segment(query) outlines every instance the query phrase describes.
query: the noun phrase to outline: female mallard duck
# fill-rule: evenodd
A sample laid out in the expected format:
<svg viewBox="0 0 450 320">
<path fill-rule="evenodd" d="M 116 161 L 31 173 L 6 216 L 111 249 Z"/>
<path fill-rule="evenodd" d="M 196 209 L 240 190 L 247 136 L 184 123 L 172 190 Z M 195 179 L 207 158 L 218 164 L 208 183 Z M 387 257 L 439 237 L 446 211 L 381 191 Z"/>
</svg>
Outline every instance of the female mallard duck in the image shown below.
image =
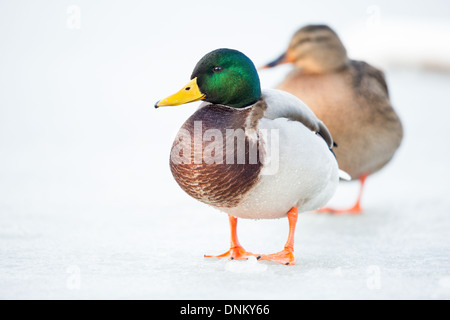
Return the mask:
<svg viewBox="0 0 450 320">
<path fill-rule="evenodd" d="M 392 158 L 402 141 L 403 131 L 400 120 L 391 105 L 387 86 L 383 73 L 379 70 L 362 61 L 350 60 L 347 56 L 346 50 L 336 33 L 326 25 L 310 25 L 302 28 L 295 33 L 286 52 L 279 58 L 264 67 L 273 67 L 282 63 L 293 63 L 295 68 L 276 88 L 292 93 L 306 103 L 311 109 L 325 124 L 329 129 L 338 146 L 335 151 L 340 168 L 349 174 L 354 179 L 359 179 L 361 184 L 358 199 L 352 208 L 344 210 L 337 210 L 326 208 L 322 211 L 360 213 L 361 209 L 360 203 L 364 182 L 367 176 L 383 168 Z"/>
<path fill-rule="evenodd" d="M 191 76 L 191 81 L 177 93 L 157 102 L 155 107 L 172 106 L 200 100 L 206 101 L 183 125 L 172 147 L 170 165 L 173 176 L 182 189 L 191 196 L 228 214 L 231 228 L 231 246 L 228 252 L 214 257 L 236 259 L 246 259 L 250 256 L 291 265 L 295 263 L 294 250 L 294 233 L 298 212 L 313 210 L 323 206 L 332 196 L 337 188 L 340 172 L 334 155 L 331 150 L 333 141 L 327 128 L 299 99 L 288 93 L 277 90 L 261 90 L 258 74 L 252 61 L 241 52 L 229 49 L 218 49 L 207 54 L 198 62 Z M 289 236 L 283 251 L 275 254 L 257 255 L 245 251 L 239 243 L 236 232 L 237 218 L 258 219 L 271 219 L 287 216 L 289 221 Z"/>
</svg>

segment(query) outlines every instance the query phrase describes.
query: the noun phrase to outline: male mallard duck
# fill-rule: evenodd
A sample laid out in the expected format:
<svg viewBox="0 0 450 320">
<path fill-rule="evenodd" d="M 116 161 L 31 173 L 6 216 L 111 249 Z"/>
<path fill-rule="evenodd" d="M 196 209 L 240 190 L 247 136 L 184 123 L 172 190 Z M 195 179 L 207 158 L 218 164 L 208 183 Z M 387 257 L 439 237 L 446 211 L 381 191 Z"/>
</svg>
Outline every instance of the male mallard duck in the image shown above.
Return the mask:
<svg viewBox="0 0 450 320">
<path fill-rule="evenodd" d="M 252 61 L 241 52 L 229 49 L 218 49 L 205 55 L 197 64 L 191 76 L 191 81 L 177 93 L 157 102 L 154 107 L 179 105 L 200 100 L 205 100 L 196 112 L 185 122 L 172 146 L 170 166 L 173 176 L 182 189 L 191 196 L 228 214 L 231 228 L 231 246 L 228 252 L 214 257 L 236 259 L 246 259 L 250 256 L 291 265 L 295 263 L 294 250 L 294 233 L 298 212 L 314 210 L 324 205 L 333 195 L 338 185 L 340 173 L 335 157 L 331 150 L 333 141 L 328 129 L 305 104 L 291 94 L 278 90 L 261 90 L 259 77 Z M 236 231 L 237 218 L 256 219 L 272 219 L 287 216 L 289 221 L 289 236 L 283 251 L 269 255 L 256 255 L 246 251 L 239 243 Z"/>
<path fill-rule="evenodd" d="M 363 188 L 366 177 L 384 167 L 392 158 L 402 141 L 403 131 L 401 121 L 390 104 L 388 89 L 383 72 L 362 61 L 350 60 L 347 56 L 346 50 L 336 33 L 329 27 L 325 25 L 308 25 L 297 31 L 292 38 L 287 51 L 274 61 L 262 68 L 268 68 L 284 63 L 294 63 L 295 69 L 280 83 L 277 88 L 291 93 L 298 97 L 308 105 L 311 109 L 325 124 L 329 129 L 338 146 L 335 151 L 340 168 L 351 175 L 352 179 L 360 179 L 360 190 L 358 198 L 352 209 L 338 210 L 327 208 L 321 211 L 360 213 L 362 211 L 360 203 Z"/>
</svg>

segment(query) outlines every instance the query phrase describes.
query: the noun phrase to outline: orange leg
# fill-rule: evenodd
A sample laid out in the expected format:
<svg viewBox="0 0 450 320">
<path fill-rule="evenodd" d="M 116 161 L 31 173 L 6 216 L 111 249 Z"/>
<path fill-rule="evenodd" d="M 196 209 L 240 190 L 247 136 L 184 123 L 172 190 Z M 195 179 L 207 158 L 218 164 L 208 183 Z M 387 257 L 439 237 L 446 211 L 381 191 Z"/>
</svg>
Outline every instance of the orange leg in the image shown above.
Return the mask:
<svg viewBox="0 0 450 320">
<path fill-rule="evenodd" d="M 229 215 L 229 219 L 231 232 L 231 241 L 230 250 L 220 255 L 204 255 L 205 258 L 209 258 L 213 257 L 218 258 L 228 258 L 231 260 L 235 259 L 237 260 L 248 259 L 249 256 L 256 256 L 256 255 L 246 251 L 240 244 L 238 240 L 237 233 L 237 218 Z"/>
<path fill-rule="evenodd" d="M 289 233 L 288 238 L 283 250 L 277 253 L 266 255 L 261 255 L 256 258 L 259 260 L 268 260 L 277 262 L 286 265 L 294 265 L 296 262 L 294 254 L 294 236 L 298 215 L 298 207 L 293 207 L 288 213 L 289 229 Z"/>
<path fill-rule="evenodd" d="M 357 200 L 355 204 L 351 208 L 345 209 L 337 209 L 325 207 L 318 210 L 315 212 L 321 213 L 342 214 L 361 214 L 362 212 L 361 201 L 363 190 L 365 183 L 366 179 L 368 176 L 366 173 L 359 178 L 360 184 L 360 188 Z"/>
</svg>

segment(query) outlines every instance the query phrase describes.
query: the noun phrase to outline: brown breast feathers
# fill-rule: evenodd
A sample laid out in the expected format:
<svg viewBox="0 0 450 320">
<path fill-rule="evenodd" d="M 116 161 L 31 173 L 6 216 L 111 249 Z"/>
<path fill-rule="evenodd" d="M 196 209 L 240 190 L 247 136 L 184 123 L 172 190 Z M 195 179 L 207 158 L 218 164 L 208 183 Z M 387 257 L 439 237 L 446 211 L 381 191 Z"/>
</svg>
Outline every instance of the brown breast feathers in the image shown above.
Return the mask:
<svg viewBox="0 0 450 320">
<path fill-rule="evenodd" d="M 265 102 L 259 102 L 252 107 L 244 109 L 231 108 L 226 106 L 210 104 L 196 111 L 182 126 L 172 146 L 170 165 L 173 176 L 182 189 L 192 197 L 207 204 L 219 207 L 235 207 L 250 189 L 257 183 L 262 166 L 262 155 L 258 154 L 259 149 L 256 129 L 258 121 L 264 114 Z M 244 132 L 252 133 L 252 138 Z"/>
</svg>

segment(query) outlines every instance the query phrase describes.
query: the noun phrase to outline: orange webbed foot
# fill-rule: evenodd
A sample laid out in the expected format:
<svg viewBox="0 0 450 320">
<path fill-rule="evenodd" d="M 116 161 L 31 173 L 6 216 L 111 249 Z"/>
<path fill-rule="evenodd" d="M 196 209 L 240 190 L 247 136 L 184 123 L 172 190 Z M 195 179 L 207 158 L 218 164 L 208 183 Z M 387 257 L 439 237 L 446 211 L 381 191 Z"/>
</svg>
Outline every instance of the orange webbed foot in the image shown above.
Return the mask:
<svg viewBox="0 0 450 320">
<path fill-rule="evenodd" d="M 344 214 L 357 215 L 362 214 L 363 211 L 361 206 L 361 202 L 362 194 L 366 179 L 367 179 L 368 175 L 369 174 L 364 174 L 359 178 L 360 184 L 360 188 L 358 197 L 356 202 L 353 207 L 345 209 L 338 209 L 326 207 L 319 209 L 313 212 L 320 213 L 324 213 L 340 215 Z"/>
<path fill-rule="evenodd" d="M 229 215 L 229 220 L 231 232 L 231 239 L 230 250 L 222 254 L 218 255 L 204 255 L 205 258 L 227 258 L 230 260 L 245 260 L 249 258 L 247 257 L 254 256 L 258 256 L 254 254 L 246 251 L 240 244 L 238 240 L 237 233 L 237 218 L 233 216 Z"/>
<path fill-rule="evenodd" d="M 285 249 L 277 253 L 265 255 L 261 255 L 256 258 L 259 260 L 263 260 L 274 261 L 284 265 L 295 265 L 296 261 L 293 250 Z"/>
<path fill-rule="evenodd" d="M 241 246 L 235 246 L 231 248 L 230 249 L 230 250 L 222 254 L 218 255 L 204 255 L 205 258 L 227 258 L 230 260 L 246 260 L 251 256 L 258 256 L 258 255 L 248 252 Z"/>
<path fill-rule="evenodd" d="M 266 255 L 261 255 L 256 258 L 259 260 L 265 260 L 274 261 L 284 265 L 295 265 L 296 261 L 294 254 L 294 241 L 295 227 L 297 222 L 298 214 L 298 207 L 294 207 L 287 213 L 289 224 L 289 232 L 288 239 L 285 246 L 283 250 L 277 253 Z"/>
<path fill-rule="evenodd" d="M 314 212 L 318 213 L 324 213 L 340 215 L 345 214 L 357 215 L 362 214 L 363 211 L 359 203 L 357 203 L 352 207 L 348 209 L 338 209 L 326 207 L 319 209 Z"/>
</svg>

